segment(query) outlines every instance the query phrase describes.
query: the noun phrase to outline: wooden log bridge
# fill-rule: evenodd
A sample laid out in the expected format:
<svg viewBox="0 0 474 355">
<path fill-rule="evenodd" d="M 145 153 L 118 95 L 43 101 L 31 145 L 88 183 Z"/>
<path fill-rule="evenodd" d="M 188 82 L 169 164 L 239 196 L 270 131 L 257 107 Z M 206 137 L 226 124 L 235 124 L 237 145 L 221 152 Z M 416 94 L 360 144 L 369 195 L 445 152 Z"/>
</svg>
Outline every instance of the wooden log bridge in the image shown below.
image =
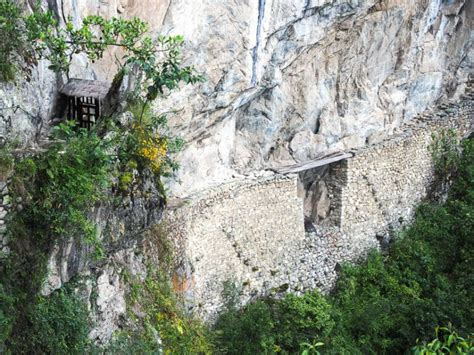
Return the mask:
<svg viewBox="0 0 474 355">
<path fill-rule="evenodd" d="M 268 169 L 279 174 L 288 174 L 297 173 L 315 168 L 322 166 L 342 160 L 353 157 L 352 153 L 339 152 L 341 153 L 337 153 L 330 155 L 321 157 L 300 163 L 274 168 Z"/>
</svg>

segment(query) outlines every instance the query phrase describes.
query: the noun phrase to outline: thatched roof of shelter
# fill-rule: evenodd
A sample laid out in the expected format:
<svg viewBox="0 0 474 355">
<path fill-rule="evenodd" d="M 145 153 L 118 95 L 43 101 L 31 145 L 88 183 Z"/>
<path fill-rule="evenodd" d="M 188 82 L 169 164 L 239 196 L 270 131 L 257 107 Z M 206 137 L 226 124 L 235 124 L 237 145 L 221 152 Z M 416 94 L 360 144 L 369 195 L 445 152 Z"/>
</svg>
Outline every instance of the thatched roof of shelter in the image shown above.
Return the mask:
<svg viewBox="0 0 474 355">
<path fill-rule="evenodd" d="M 101 100 L 105 98 L 109 91 L 111 86 L 111 83 L 103 81 L 92 80 L 76 79 L 70 79 L 70 81 L 62 87 L 59 91 L 63 94 L 68 96 L 79 97 L 92 97 Z"/>
</svg>

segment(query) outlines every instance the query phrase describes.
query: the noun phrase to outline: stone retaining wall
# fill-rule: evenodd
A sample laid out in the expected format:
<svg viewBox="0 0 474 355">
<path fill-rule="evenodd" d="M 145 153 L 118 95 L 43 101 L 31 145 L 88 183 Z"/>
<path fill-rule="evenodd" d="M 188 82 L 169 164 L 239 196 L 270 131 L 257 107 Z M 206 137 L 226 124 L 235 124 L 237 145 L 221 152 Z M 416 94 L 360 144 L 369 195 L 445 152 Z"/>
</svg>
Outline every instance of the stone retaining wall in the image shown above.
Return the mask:
<svg viewBox="0 0 474 355">
<path fill-rule="evenodd" d="M 10 197 L 8 193 L 8 189 L 6 181 L 3 181 L 0 175 L 0 259 L 2 256 L 1 254 L 8 254 L 9 252 L 8 241 L 6 235 L 6 229 L 7 217 L 8 211 L 10 207 Z"/>
<path fill-rule="evenodd" d="M 302 200 L 297 197 L 297 176 L 274 176 L 258 180 L 248 179 L 221 186 L 202 195 L 192 197 L 177 207 L 168 210 L 164 222 L 181 252 L 179 276 L 175 278 L 175 286 L 185 294 L 191 309 L 205 318 L 211 316 L 221 309 L 225 301 L 223 298 L 224 284 L 230 289 L 236 286 L 240 301 L 245 303 L 252 297 L 264 295 L 272 289 L 287 283 L 294 270 L 289 266 L 292 262 L 294 246 L 300 243 L 305 237 Z"/>
<path fill-rule="evenodd" d="M 184 295 L 189 309 L 206 320 L 211 320 L 225 306 L 226 294 L 234 292 L 238 304 L 243 304 L 254 298 L 267 295 L 278 297 L 288 292 L 299 293 L 316 288 L 326 293 L 335 285 L 340 263 L 361 259 L 371 248 L 378 248 L 390 239 L 393 233 L 412 219 L 416 206 L 426 198 L 435 176 L 430 148 L 433 134 L 451 128 L 462 137 L 472 132 L 473 117 L 472 92 L 462 103 L 457 105 L 444 105 L 435 112 L 428 112 L 407 124 L 392 136 L 379 143 L 352 152 L 354 157 L 330 165 L 325 176 L 314 174 L 328 189 L 329 206 L 328 215 L 318 212 L 319 219 L 316 225 L 307 224 L 307 231 L 304 230 L 303 198 L 297 195 L 297 179 L 293 176 L 277 176 L 237 181 L 194 196 L 168 210 L 165 217 L 165 223 L 178 251 L 178 265 L 174 281 L 175 289 Z"/>
<path fill-rule="evenodd" d="M 391 234 L 412 219 L 416 206 L 426 197 L 433 179 L 433 164 L 429 148 L 434 133 L 451 128 L 462 137 L 472 133 L 474 108 L 472 101 L 474 93 L 470 92 L 464 101 L 457 105 L 444 105 L 435 112 L 428 112 L 407 124 L 394 135 L 379 143 L 354 151 L 352 158 L 330 165 L 326 175 L 312 174 L 327 187 L 328 209 L 317 208 L 318 224 L 305 230 L 303 200 L 297 193 L 298 178 L 294 175 L 287 176 L 270 174 L 234 181 L 175 202 L 166 212 L 163 221 L 174 244 L 177 256 L 173 281 L 175 289 L 184 296 L 189 310 L 207 320 L 212 320 L 225 305 L 228 296 L 233 294 L 238 306 L 258 297 L 270 295 L 278 297 L 288 292 L 299 293 L 316 288 L 326 292 L 335 284 L 340 263 L 360 259 L 372 248 L 379 248 L 382 242 L 388 240 Z M 8 253 L 5 226 L 10 199 L 7 184 L 0 180 L 0 252 Z M 149 210 L 147 206 L 142 206 L 144 216 Z"/>
<path fill-rule="evenodd" d="M 354 243 L 359 244 L 362 250 L 377 246 L 380 240 L 387 239 L 391 231 L 397 231 L 411 220 L 417 205 L 427 197 L 434 179 L 434 169 L 432 156 L 430 149 L 434 135 L 446 130 L 453 130 L 461 138 L 469 134 L 472 130 L 474 107 L 470 101 L 459 105 L 446 106 L 433 114 L 425 114 L 404 127 L 403 131 L 376 145 L 357 150 L 352 158 L 332 165 L 330 171 L 331 209 L 332 209 L 328 224 L 340 227 L 341 232 L 351 236 Z"/>
</svg>

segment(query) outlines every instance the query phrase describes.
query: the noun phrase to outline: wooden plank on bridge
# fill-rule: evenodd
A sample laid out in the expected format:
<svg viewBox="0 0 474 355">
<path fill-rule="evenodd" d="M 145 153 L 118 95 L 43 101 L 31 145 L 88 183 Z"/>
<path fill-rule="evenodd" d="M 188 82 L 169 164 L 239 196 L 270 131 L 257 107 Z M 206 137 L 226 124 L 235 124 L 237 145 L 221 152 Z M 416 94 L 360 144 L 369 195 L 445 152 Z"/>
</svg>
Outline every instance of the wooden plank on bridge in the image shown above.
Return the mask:
<svg viewBox="0 0 474 355">
<path fill-rule="evenodd" d="M 305 162 L 292 165 L 279 167 L 277 168 L 272 168 L 273 171 L 280 174 L 284 174 L 297 173 L 315 168 L 322 166 L 342 160 L 349 158 L 354 155 L 350 153 L 338 153 L 333 155 L 323 157 L 311 160 Z"/>
</svg>

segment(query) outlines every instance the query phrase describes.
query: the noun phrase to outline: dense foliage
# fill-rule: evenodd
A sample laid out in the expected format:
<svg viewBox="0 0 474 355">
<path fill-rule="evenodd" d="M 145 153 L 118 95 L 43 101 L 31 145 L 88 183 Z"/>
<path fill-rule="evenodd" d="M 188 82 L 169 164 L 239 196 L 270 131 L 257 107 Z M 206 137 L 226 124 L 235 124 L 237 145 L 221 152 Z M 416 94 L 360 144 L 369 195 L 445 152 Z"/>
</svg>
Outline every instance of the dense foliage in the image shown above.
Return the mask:
<svg viewBox="0 0 474 355">
<path fill-rule="evenodd" d="M 72 293 L 65 290 L 59 291 L 49 298 L 38 296 L 46 270 L 46 258 L 54 242 L 67 237 L 78 238 L 91 248 L 95 257 L 101 257 L 104 251 L 97 238 L 95 226 L 88 218 L 87 213 L 98 202 L 104 199 L 112 168 L 111 157 L 106 153 L 110 145 L 110 140 L 99 138 L 96 133 L 84 130 L 76 131 L 71 124 L 65 124 L 55 129 L 54 140 L 48 150 L 43 153 L 14 160 L 10 189 L 12 196 L 12 212 L 9 218 L 8 231 L 10 254 L 0 263 L 0 295 L 1 301 L 0 322 L 5 326 L 1 328 L 0 348 L 6 347 L 17 352 L 25 352 L 29 349 L 40 348 L 49 353 L 53 348 L 71 352 L 84 346 L 87 335 L 83 334 L 88 327 L 87 316 L 80 302 L 75 299 Z M 62 348 L 56 345 L 62 343 Z"/>
<path fill-rule="evenodd" d="M 24 55 L 26 46 L 25 41 L 17 35 L 22 32 L 22 25 L 21 10 L 15 3 L 10 0 L 0 0 L 0 76 L 0 80 L 9 81 L 14 79 L 17 69 L 15 63 L 15 56 Z"/>
<path fill-rule="evenodd" d="M 436 327 L 435 332 L 435 339 L 429 342 L 424 342 L 414 347 L 413 350 L 414 355 L 427 355 L 450 354 L 474 354 L 474 339 L 472 334 L 469 339 L 462 338 L 457 332 L 452 329 L 452 325 L 449 324 L 445 327 Z"/>
<path fill-rule="evenodd" d="M 0 343 L 0 351 L 7 353 L 30 353 L 34 348 L 36 353 L 61 354 L 82 354 L 84 350 L 90 347 L 90 341 L 88 337 L 89 325 L 88 312 L 83 302 L 65 286 L 48 297 L 38 296 L 33 303 L 28 299 L 24 299 L 25 305 L 20 305 L 12 299 L 6 300 L 1 297 L 6 295 L 0 289 L 0 300 L 10 302 L 9 306 L 14 307 L 17 314 L 22 314 L 25 329 L 18 330 L 15 324 L 10 323 L 9 319 L 0 317 L 0 321 L 4 321 L 6 328 L 2 329 L 2 343 Z M 8 330 L 12 331 L 12 324 L 14 333 L 8 335 Z"/>
<path fill-rule="evenodd" d="M 88 220 L 87 214 L 94 205 L 105 198 L 105 191 L 109 187 L 112 168 L 112 157 L 107 153 L 113 142 L 109 139 L 101 139 L 95 131 L 88 131 L 84 129 L 76 130 L 73 122 L 59 125 L 53 133 L 54 141 L 44 153 L 18 160 L 12 180 L 12 187 L 16 195 L 14 203 L 19 205 L 10 226 L 10 232 L 15 239 L 20 238 L 22 234 L 26 233 L 25 237 L 33 238 L 37 241 L 42 239 L 54 241 L 61 236 L 73 236 L 82 235 L 85 241 L 95 244 L 95 227 L 92 222 Z M 103 254 L 96 244 L 96 254 Z"/>
<path fill-rule="evenodd" d="M 90 341 L 88 337 L 89 327 L 88 310 L 82 301 L 68 287 L 64 287 L 56 291 L 48 297 L 39 297 L 29 316 L 31 322 L 31 326 L 28 341 L 21 344 L 17 344 L 17 349 L 22 347 L 26 353 L 34 348 L 36 353 L 53 354 L 82 354 L 89 345 Z"/>
<path fill-rule="evenodd" d="M 172 175 L 177 167 L 170 155 L 182 147 L 182 141 L 170 134 L 165 116 L 152 113 L 151 102 L 183 84 L 194 83 L 202 79 L 191 66 L 182 66 L 181 48 L 184 42 L 181 36 L 161 36 L 156 39 L 147 36 L 148 25 L 137 18 L 129 20 L 119 18 L 105 19 L 99 16 L 84 17 L 81 27 L 76 28 L 70 20 L 62 28 L 52 13 L 39 10 L 25 16 L 12 0 L 0 0 L 0 38 L 7 38 L 11 46 L 1 47 L 0 64 L 12 63 L 13 59 L 27 53 L 19 50 L 28 42 L 27 51 L 33 60 L 48 59 L 51 70 L 67 74 L 73 55 L 84 54 L 93 61 L 101 59 L 109 46 L 121 47 L 116 63 L 119 69 L 114 81 L 114 87 L 129 73 L 136 75 L 136 86 L 127 97 L 129 114 L 119 118 L 120 112 L 111 112 L 111 117 L 105 117 L 90 131 L 76 128 L 74 122 L 67 122 L 54 129 L 47 149 L 37 152 L 28 152 L 17 149 L 13 145 L 1 147 L 0 178 L 10 177 L 11 211 L 8 216 L 7 231 L 10 250 L 8 256 L 0 255 L 0 352 L 27 353 L 34 349 L 41 353 L 82 353 L 91 349 L 87 337 L 90 325 L 84 306 L 76 297 L 76 293 L 63 288 L 46 298 L 38 294 L 45 280 L 47 259 L 56 243 L 73 238 L 98 261 L 104 256 L 105 251 L 94 224 L 89 218 L 90 211 L 101 203 L 119 204 L 122 194 L 127 194 L 146 179 L 155 183 L 165 199 L 160 177 Z M 13 63 L 12 67 L 1 67 L 2 79 L 13 79 Z M 157 284 L 166 293 L 165 282 L 156 283 L 149 281 L 147 290 L 159 291 Z M 143 337 L 129 345 L 133 348 L 143 344 L 157 347 Z M 179 329 L 192 329 L 180 325 L 174 338 L 183 339 L 189 334 Z M 15 46 L 11 39 L 15 37 L 19 44 Z M 155 303 L 165 299 L 154 297 Z"/>
<path fill-rule="evenodd" d="M 365 354 L 369 353 L 386 354 L 403 353 L 413 347 L 419 339 L 429 340 L 436 326 L 451 323 L 456 330 L 467 336 L 473 331 L 474 287 L 473 259 L 474 235 L 474 140 L 465 141 L 463 155 L 449 160 L 455 160 L 457 175 L 448 200 L 444 205 L 428 204 L 419 207 L 415 222 L 391 245 L 388 256 L 374 251 L 362 265 L 344 267 L 334 293 L 326 298 L 315 292 L 310 292 L 301 297 L 289 296 L 280 301 L 262 300 L 249 305 L 241 311 L 231 310 L 221 316 L 216 326 L 218 345 L 222 352 L 231 354 L 280 353 L 296 353 L 304 350 L 305 346 L 322 342 L 314 351 L 332 354 Z"/>
</svg>

